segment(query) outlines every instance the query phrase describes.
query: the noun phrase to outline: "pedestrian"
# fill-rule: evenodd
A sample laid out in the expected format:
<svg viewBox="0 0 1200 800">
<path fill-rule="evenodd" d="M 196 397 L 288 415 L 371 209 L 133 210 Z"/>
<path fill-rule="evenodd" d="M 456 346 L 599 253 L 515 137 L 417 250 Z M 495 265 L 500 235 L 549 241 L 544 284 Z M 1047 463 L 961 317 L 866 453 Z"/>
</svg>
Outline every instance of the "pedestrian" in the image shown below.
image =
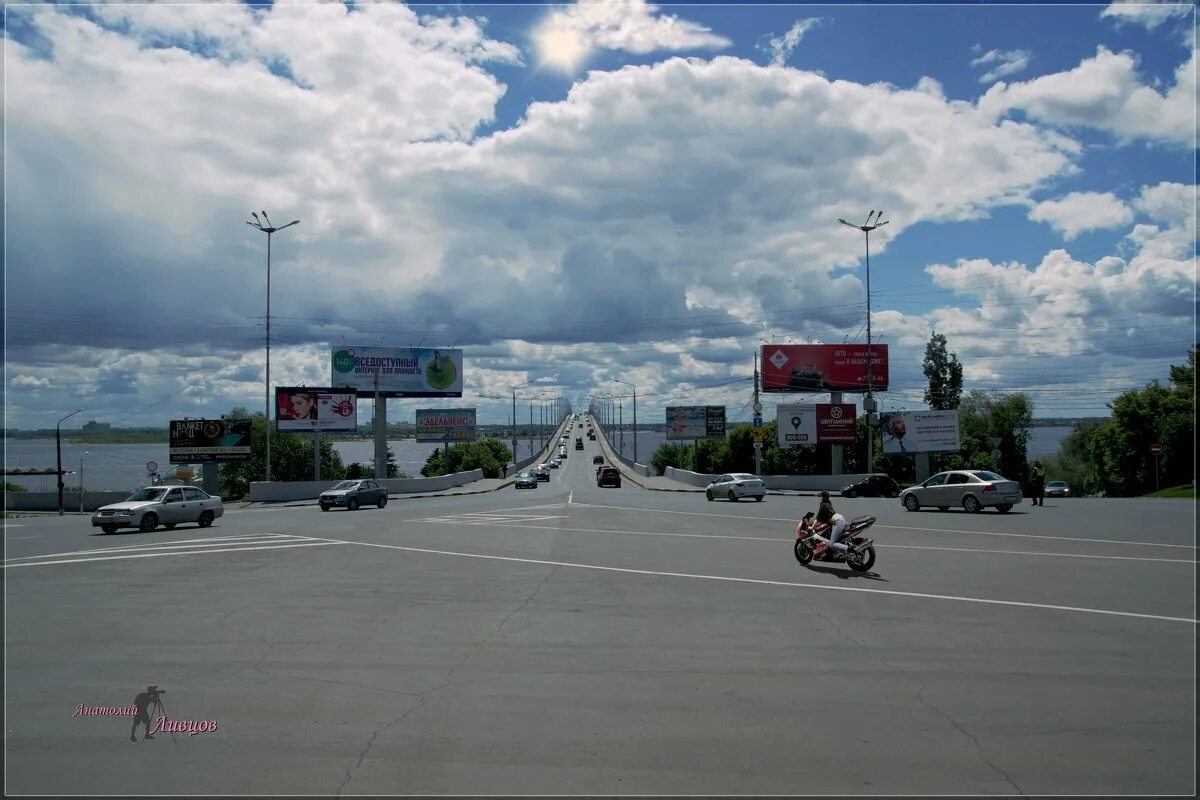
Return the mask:
<svg viewBox="0 0 1200 800">
<path fill-rule="evenodd" d="M 505 464 L 506 465 L 502 465 L 502 478 L 506 479 L 507 475 L 507 465 Z"/>
<path fill-rule="evenodd" d="M 1033 482 L 1033 505 L 1044 507 L 1044 494 L 1046 470 L 1041 464 L 1040 460 L 1035 460 L 1032 472 Z"/>
</svg>

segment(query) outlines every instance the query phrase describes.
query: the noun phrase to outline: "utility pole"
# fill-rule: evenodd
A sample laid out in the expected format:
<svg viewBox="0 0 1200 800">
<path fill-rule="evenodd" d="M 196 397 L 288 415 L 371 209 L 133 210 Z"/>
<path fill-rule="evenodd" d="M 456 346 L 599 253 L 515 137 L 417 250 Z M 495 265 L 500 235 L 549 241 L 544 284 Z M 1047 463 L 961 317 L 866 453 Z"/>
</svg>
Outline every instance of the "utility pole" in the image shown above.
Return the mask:
<svg viewBox="0 0 1200 800">
<path fill-rule="evenodd" d="M 865 223 L 861 226 L 852 224 L 839 217 L 838 221 L 842 224 L 862 231 L 865 237 L 866 273 L 867 335 L 867 390 L 863 405 L 867 416 L 867 472 L 871 474 L 874 470 L 873 459 L 873 426 L 877 404 L 873 396 L 873 358 L 871 316 L 871 303 L 869 261 L 869 233 L 889 223 L 889 221 L 880 222 L 883 212 L 871 210 Z"/>
<path fill-rule="evenodd" d="M 755 474 L 760 476 L 762 467 L 762 455 L 763 445 L 761 440 L 763 420 L 761 415 L 762 407 L 759 397 L 759 376 L 757 364 L 757 350 L 754 354 L 753 387 L 754 434 Z"/>
</svg>

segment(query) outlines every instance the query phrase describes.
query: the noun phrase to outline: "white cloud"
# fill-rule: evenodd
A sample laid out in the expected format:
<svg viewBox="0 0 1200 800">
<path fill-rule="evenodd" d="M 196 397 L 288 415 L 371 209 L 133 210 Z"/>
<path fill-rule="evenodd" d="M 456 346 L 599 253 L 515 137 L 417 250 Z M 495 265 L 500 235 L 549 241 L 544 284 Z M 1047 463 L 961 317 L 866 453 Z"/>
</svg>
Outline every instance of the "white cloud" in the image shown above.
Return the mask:
<svg viewBox="0 0 1200 800">
<path fill-rule="evenodd" d="M 1133 212 L 1128 206 L 1111 192 L 1075 192 L 1056 200 L 1050 200 L 1039 203 L 1030 210 L 1029 219 L 1048 223 L 1070 240 L 1087 231 L 1113 228 L 1128 224 L 1133 221 Z"/>
<path fill-rule="evenodd" d="M 39 378 L 28 375 L 21 375 L 14 378 L 10 381 L 10 385 L 14 387 L 31 388 L 48 388 L 52 385 L 50 380 L 44 377 Z"/>
<path fill-rule="evenodd" d="M 582 0 L 574 4 L 552 11 L 539 23 L 534 32 L 544 62 L 569 69 L 574 68 L 593 47 L 645 55 L 657 51 L 676 51 L 702 49 L 722 49 L 730 46 L 731 41 L 702 25 L 660 12 L 660 7 L 641 0 Z"/>
<path fill-rule="evenodd" d="M 821 24 L 822 18 L 805 18 L 797 21 L 784 36 L 770 38 L 765 49 L 770 54 L 771 58 L 769 63 L 773 66 L 783 66 L 788 60 L 807 32 Z"/>
<path fill-rule="evenodd" d="M 1119 24 L 1128 22 L 1142 25 L 1152 31 L 1167 20 L 1184 17 L 1193 12 L 1194 4 L 1190 3 L 1167 2 L 1163 0 L 1137 0 L 1137 2 L 1113 2 L 1101 14 L 1101 18 L 1113 18 Z"/>
<path fill-rule="evenodd" d="M 1032 55 L 1029 51 L 1024 50 L 1002 51 L 994 49 L 971 61 L 971 66 L 982 66 L 992 64 L 997 64 L 978 79 L 982 83 L 990 83 L 1001 77 L 1005 77 L 1024 70 L 1030 63 Z"/>
<path fill-rule="evenodd" d="M 1133 203 L 1134 207 L 1156 222 L 1164 223 L 1168 228 L 1181 231 L 1194 229 L 1196 216 L 1196 187 L 1172 182 L 1163 182 L 1153 186 L 1144 187 L 1139 197 Z"/>
<path fill-rule="evenodd" d="M 1130 53 L 1114 53 L 1100 45 L 1095 57 L 1086 59 L 1069 71 L 1042 76 L 1023 83 L 996 83 L 979 101 L 978 106 L 983 113 L 997 118 L 1017 108 L 1032 118 L 1056 125 L 1089 127 L 1110 132 L 1124 142 L 1142 138 L 1163 141 L 1194 148 L 1196 140 L 1196 121 L 1194 115 L 1196 84 L 1195 54 L 1176 70 L 1174 85 L 1164 94 L 1144 84 L 1138 74 L 1136 58 Z"/>
</svg>

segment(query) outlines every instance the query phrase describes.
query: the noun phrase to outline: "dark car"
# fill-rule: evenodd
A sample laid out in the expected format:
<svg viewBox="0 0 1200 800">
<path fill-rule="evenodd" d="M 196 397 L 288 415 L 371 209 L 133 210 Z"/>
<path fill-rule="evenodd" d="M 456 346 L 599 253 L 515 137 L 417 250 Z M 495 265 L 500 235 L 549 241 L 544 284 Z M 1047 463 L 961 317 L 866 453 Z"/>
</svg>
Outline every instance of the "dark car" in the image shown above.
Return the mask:
<svg viewBox="0 0 1200 800">
<path fill-rule="evenodd" d="M 593 458 L 593 464 L 604 464 L 604 459 L 602 455 L 598 455 Z"/>
<path fill-rule="evenodd" d="M 319 496 L 319 504 L 322 511 L 328 511 L 333 507 L 343 507 L 352 511 L 366 504 L 374 504 L 381 508 L 385 507 L 388 500 L 387 489 L 374 480 L 347 480 L 340 482 Z"/>
<path fill-rule="evenodd" d="M 613 486 L 619 489 L 621 485 L 621 477 L 619 472 L 616 468 L 610 467 L 601 467 L 597 472 L 597 487 Z"/>
<path fill-rule="evenodd" d="M 550 481 L 550 474 L 549 469 L 546 465 L 542 465 L 532 470 L 538 482 L 539 481 Z"/>
<path fill-rule="evenodd" d="M 584 446 L 581 438 L 576 438 L 575 449 L 577 450 L 583 450 Z"/>
<path fill-rule="evenodd" d="M 848 498 L 861 497 L 883 497 L 894 498 L 899 497 L 901 490 L 900 486 L 889 476 L 885 474 L 875 474 L 867 477 L 853 484 L 844 487 L 841 491 L 841 495 Z"/>
<path fill-rule="evenodd" d="M 517 475 L 514 483 L 515 489 L 529 488 L 536 489 L 538 481 L 532 472 L 522 472 Z"/>
</svg>

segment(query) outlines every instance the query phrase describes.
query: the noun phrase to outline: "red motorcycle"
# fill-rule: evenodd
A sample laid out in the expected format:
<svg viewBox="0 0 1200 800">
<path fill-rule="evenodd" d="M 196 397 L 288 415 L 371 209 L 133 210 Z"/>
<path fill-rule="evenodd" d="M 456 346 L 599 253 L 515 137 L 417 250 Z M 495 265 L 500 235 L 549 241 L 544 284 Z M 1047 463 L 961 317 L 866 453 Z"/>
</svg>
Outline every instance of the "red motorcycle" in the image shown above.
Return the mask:
<svg viewBox="0 0 1200 800">
<path fill-rule="evenodd" d="M 836 563 L 844 562 L 855 572 L 869 572 L 875 561 L 876 555 L 873 545 L 873 540 L 858 535 L 876 522 L 876 517 L 865 516 L 851 519 L 838 542 L 847 544 L 848 550 L 845 555 L 829 546 L 829 540 L 813 530 L 813 513 L 809 512 L 802 519 L 796 529 L 797 538 L 794 547 L 794 554 L 799 563 L 806 566 L 814 560 Z"/>
</svg>

